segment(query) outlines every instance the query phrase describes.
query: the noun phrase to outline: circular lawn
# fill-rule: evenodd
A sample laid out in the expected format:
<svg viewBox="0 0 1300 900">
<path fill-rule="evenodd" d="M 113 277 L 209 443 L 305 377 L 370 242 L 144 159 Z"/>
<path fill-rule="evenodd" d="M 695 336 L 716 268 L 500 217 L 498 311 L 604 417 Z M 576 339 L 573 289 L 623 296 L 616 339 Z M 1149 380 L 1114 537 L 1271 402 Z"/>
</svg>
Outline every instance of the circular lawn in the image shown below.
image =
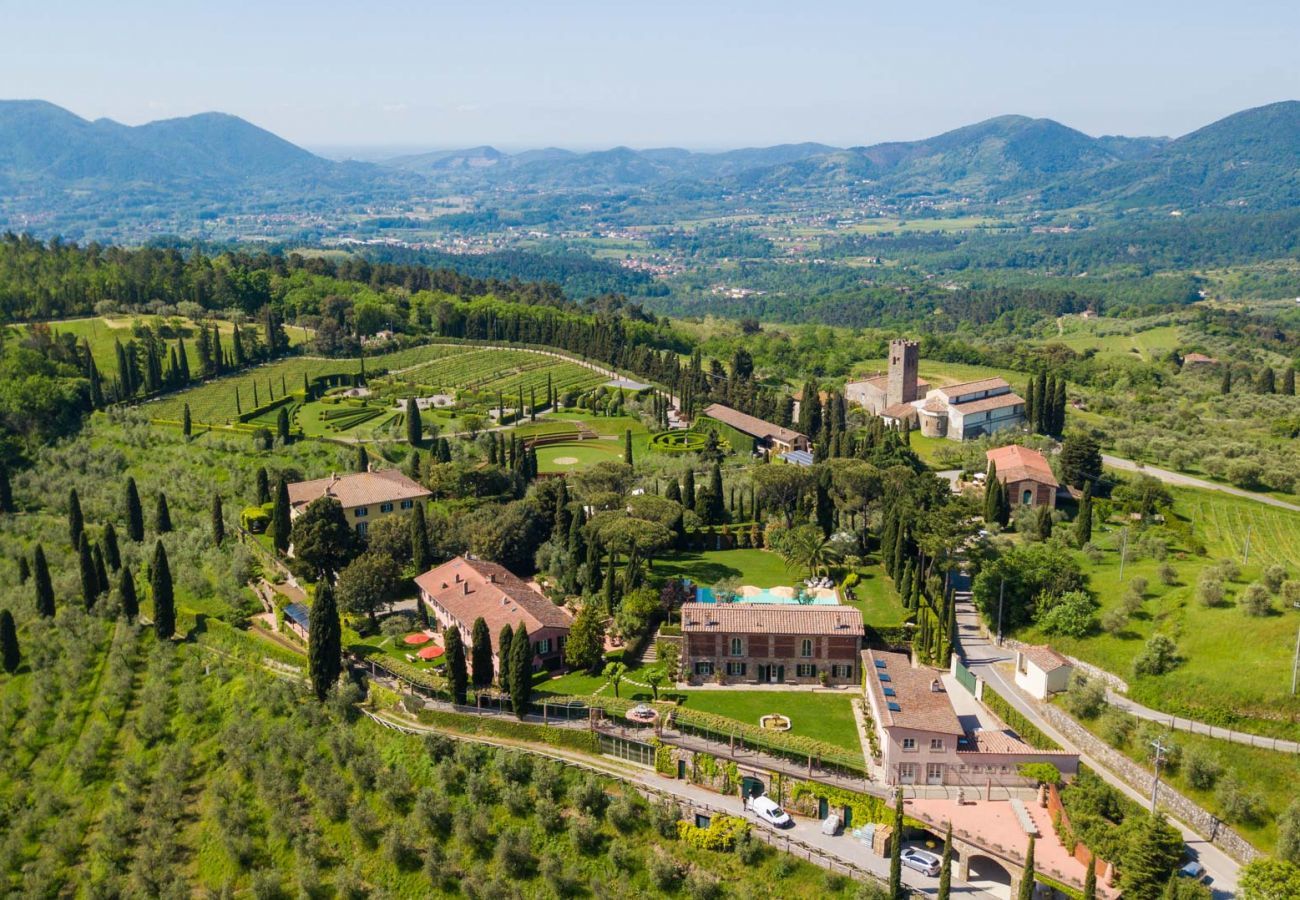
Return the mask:
<svg viewBox="0 0 1300 900">
<path fill-rule="evenodd" d="M 537 448 L 538 470 L 543 473 L 554 473 L 579 470 L 590 466 L 602 461 L 622 459 L 623 445 L 622 441 L 588 440 L 545 445 Z"/>
</svg>

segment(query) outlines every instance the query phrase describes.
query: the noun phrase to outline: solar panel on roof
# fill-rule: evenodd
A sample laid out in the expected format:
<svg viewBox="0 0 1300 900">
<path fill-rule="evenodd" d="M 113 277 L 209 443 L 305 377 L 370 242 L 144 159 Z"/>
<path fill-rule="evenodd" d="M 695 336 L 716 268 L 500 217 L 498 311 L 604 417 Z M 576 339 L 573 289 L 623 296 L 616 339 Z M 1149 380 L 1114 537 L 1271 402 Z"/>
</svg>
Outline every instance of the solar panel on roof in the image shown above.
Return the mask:
<svg viewBox="0 0 1300 900">
<path fill-rule="evenodd" d="M 878 677 L 880 681 L 885 682 L 890 682 L 892 679 L 888 673 L 880 673 Z"/>
<path fill-rule="evenodd" d="M 887 666 L 886 660 L 876 659 L 874 662 L 875 666 L 880 669 L 885 669 Z"/>
<path fill-rule="evenodd" d="M 896 696 L 896 691 L 891 687 L 885 687 L 883 692 L 885 696 L 890 697 Z"/>
<path fill-rule="evenodd" d="M 887 705 L 889 710 L 896 712 L 901 711 L 901 706 L 896 702 L 891 701 Z"/>
</svg>

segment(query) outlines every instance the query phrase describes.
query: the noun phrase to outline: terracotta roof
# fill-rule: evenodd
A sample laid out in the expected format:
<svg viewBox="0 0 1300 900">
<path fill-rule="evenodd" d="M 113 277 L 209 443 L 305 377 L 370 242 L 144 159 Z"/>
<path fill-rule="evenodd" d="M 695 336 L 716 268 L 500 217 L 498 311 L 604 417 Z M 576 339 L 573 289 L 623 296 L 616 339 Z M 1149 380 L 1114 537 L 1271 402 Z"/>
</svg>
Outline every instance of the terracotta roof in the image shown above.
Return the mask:
<svg viewBox="0 0 1300 900">
<path fill-rule="evenodd" d="M 966 734 L 964 740 L 959 740 L 957 748 L 958 752 L 1022 755 L 1053 755 L 1074 756 L 1078 755 L 1068 751 L 1039 749 L 1028 744 L 1011 732 L 998 730 L 979 729 Z"/>
<path fill-rule="evenodd" d="M 863 650 L 862 657 L 867 686 L 873 698 L 873 708 L 879 711 L 883 728 L 893 726 L 962 736 L 964 732 L 946 692 L 931 689 L 937 680 L 941 687 L 943 670 L 922 666 L 914 668 L 907 654 L 870 650 Z M 891 695 L 884 694 L 886 687 L 892 691 Z M 898 708 L 890 708 L 891 703 Z"/>
<path fill-rule="evenodd" d="M 742 432 L 758 438 L 773 438 L 792 445 L 798 438 L 807 438 L 797 431 L 774 424 L 723 405 L 714 403 L 704 409 L 703 414 L 708 417 L 724 423 Z"/>
<path fill-rule="evenodd" d="M 929 413 L 946 413 L 948 408 L 946 403 L 940 396 L 929 396 L 926 400 L 922 407 L 922 410 Z"/>
<path fill-rule="evenodd" d="M 962 396 L 967 394 L 993 390 L 1010 387 L 1007 381 L 1000 377 L 993 377 L 969 382 L 947 385 L 938 389 L 950 398 Z"/>
<path fill-rule="evenodd" d="M 1020 649 L 1021 653 L 1030 661 L 1042 671 L 1049 672 L 1062 667 L 1066 667 L 1071 665 L 1067 659 L 1047 645 L 1032 645 Z"/>
<path fill-rule="evenodd" d="M 997 395 L 966 403 L 950 404 L 950 408 L 962 415 L 977 413 L 1024 403 L 1024 399 L 1013 392 Z"/>
<path fill-rule="evenodd" d="M 288 484 L 288 490 L 291 507 L 305 506 L 314 500 L 327 494 L 337 499 L 344 508 L 350 508 L 388 502 L 429 497 L 432 493 L 397 469 L 348 474 Z"/>
<path fill-rule="evenodd" d="M 888 418 L 899 420 L 910 418 L 916 415 L 916 409 L 911 403 L 897 403 L 885 407 L 881 412 L 881 416 Z"/>
<path fill-rule="evenodd" d="M 1183 365 L 1212 364 L 1217 364 L 1220 360 L 1197 352 L 1187 353 L 1183 358 Z"/>
<path fill-rule="evenodd" d="M 887 374 L 879 374 L 873 376 L 846 383 L 846 387 L 856 384 L 868 384 L 882 391 L 887 390 L 888 378 Z M 931 384 L 923 379 L 917 378 L 917 385 L 918 393 L 921 394 L 929 390 Z"/>
<path fill-rule="evenodd" d="M 1038 451 L 1018 445 L 1009 445 L 986 451 L 986 458 L 996 466 L 998 479 L 1004 483 L 1028 480 L 1053 487 L 1060 486 L 1046 458 Z"/>
<path fill-rule="evenodd" d="M 463 626 L 470 628 L 479 616 L 485 618 L 495 651 L 499 630 L 508 623 L 513 629 L 522 621 L 530 633 L 543 628 L 569 628 L 572 618 L 567 611 L 557 606 L 504 567 L 494 563 L 462 557 L 457 557 L 415 578 L 417 586 Z"/>
<path fill-rule="evenodd" d="M 682 632 L 687 633 L 774 634 L 844 636 L 862 636 L 864 624 L 860 611 L 853 607 L 841 605 L 817 604 L 806 605 L 794 604 L 731 603 L 721 604 L 687 603 L 682 605 Z"/>
</svg>

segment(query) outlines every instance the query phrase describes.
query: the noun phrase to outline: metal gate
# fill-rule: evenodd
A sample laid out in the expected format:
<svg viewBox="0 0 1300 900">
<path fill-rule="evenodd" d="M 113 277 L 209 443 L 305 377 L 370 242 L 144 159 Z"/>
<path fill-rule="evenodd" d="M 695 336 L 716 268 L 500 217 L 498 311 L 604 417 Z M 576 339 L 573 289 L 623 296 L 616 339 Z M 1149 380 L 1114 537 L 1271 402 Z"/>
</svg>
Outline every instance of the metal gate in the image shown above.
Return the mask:
<svg viewBox="0 0 1300 900">
<path fill-rule="evenodd" d="M 976 684 L 977 678 L 959 659 L 955 664 L 955 675 L 957 682 L 967 689 L 972 695 L 976 695 Z"/>
</svg>

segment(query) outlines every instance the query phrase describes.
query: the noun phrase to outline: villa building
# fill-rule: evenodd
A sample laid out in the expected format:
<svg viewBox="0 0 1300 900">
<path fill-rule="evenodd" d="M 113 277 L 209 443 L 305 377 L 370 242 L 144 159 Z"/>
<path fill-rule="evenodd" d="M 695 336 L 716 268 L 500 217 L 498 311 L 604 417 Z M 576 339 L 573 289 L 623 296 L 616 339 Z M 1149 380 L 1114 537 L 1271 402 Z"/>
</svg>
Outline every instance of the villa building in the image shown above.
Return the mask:
<svg viewBox="0 0 1300 900">
<path fill-rule="evenodd" d="M 714 403 L 703 409 L 703 416 L 715 420 L 753 439 L 756 448 L 766 454 L 771 452 L 782 453 L 799 450 L 809 450 L 809 437 L 792 429 L 777 425 L 720 404 Z M 733 450 L 741 451 L 745 448 L 733 447 Z"/>
<path fill-rule="evenodd" d="M 534 671 L 558 669 L 563 663 L 563 651 L 572 620 L 571 615 L 511 572 L 498 564 L 465 557 L 457 557 L 415 578 L 420 602 L 424 603 L 442 629 L 453 627 L 459 629 L 468 657 L 474 622 L 481 616 L 486 622 L 492 643 L 494 666 L 499 667 L 498 634 L 506 624 L 516 629 L 521 622 L 530 634 L 534 652 L 532 663 Z"/>
<path fill-rule="evenodd" d="M 996 467 L 996 476 L 1003 485 L 1011 508 L 1021 506 L 1054 508 L 1059 485 L 1046 458 L 1038 451 L 1017 445 L 1010 445 L 986 451 L 987 461 Z"/>
<path fill-rule="evenodd" d="M 424 501 L 432 495 L 430 491 L 398 470 L 393 469 L 345 474 L 341 476 L 334 474 L 327 478 L 288 484 L 291 519 L 302 513 L 311 502 L 323 496 L 331 496 L 338 500 L 350 525 L 361 535 L 367 534 L 369 523 L 380 517 L 410 511 L 417 502 Z"/>
<path fill-rule="evenodd" d="M 868 650 L 861 652 L 864 691 L 879 740 L 881 773 L 886 783 L 964 786 L 1020 786 L 1032 783 L 1018 773 L 1020 765 L 1047 761 L 1068 777 L 1078 773 L 1078 754 L 1036 749 L 1008 730 L 980 728 L 978 716 L 958 712 L 944 682 L 945 670 L 914 664 L 907 654 Z M 974 697 L 966 695 L 966 705 L 974 704 Z"/>
<path fill-rule="evenodd" d="M 682 606 L 683 649 L 680 664 L 683 679 L 696 684 L 722 677 L 727 683 L 856 684 L 859 679 L 859 655 L 864 632 L 863 616 L 856 608 L 833 604 L 739 603 L 687 603 Z"/>
</svg>

